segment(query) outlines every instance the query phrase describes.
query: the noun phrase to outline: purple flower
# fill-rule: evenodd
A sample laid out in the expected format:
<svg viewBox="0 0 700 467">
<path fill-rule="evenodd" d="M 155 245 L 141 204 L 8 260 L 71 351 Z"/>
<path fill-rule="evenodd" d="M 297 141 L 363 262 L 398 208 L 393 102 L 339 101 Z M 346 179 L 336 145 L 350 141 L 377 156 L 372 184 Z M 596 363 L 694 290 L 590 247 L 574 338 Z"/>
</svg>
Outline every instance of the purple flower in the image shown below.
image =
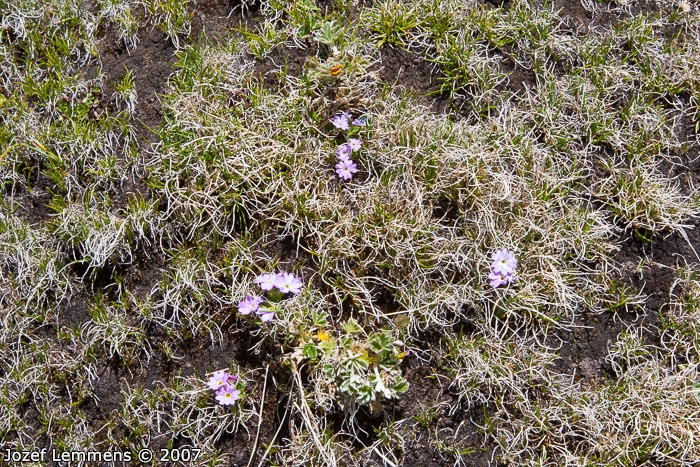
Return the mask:
<svg viewBox="0 0 700 467">
<path fill-rule="evenodd" d="M 361 148 L 362 142 L 360 139 L 355 138 L 351 138 L 350 140 L 349 138 L 349 143 L 347 143 L 352 151 L 357 151 Z"/>
<path fill-rule="evenodd" d="M 349 130 L 349 120 L 351 117 L 350 113 L 344 112 L 343 113 L 337 114 L 330 118 L 330 122 L 337 128 L 343 130 Z"/>
<path fill-rule="evenodd" d="M 290 293 L 297 294 L 300 292 L 302 285 L 302 281 L 291 273 L 281 273 L 277 275 L 277 280 L 275 285 L 281 292 L 286 293 Z"/>
<path fill-rule="evenodd" d="M 216 392 L 216 400 L 222 405 L 231 405 L 235 403 L 239 399 L 240 395 L 240 391 L 228 386 L 221 386 Z"/>
<path fill-rule="evenodd" d="M 210 378 L 207 384 L 209 388 L 216 391 L 221 388 L 226 387 L 230 384 L 235 383 L 236 379 L 235 375 L 231 375 L 225 371 L 218 371 L 213 374 Z"/>
<path fill-rule="evenodd" d="M 262 290 L 267 291 L 271 290 L 275 286 L 275 282 L 277 278 L 276 274 L 261 274 L 253 281 L 259 285 Z"/>
<path fill-rule="evenodd" d="M 344 143 L 337 148 L 336 153 L 338 156 L 340 160 L 348 160 L 352 152 L 350 144 L 346 143 Z"/>
<path fill-rule="evenodd" d="M 517 266 L 517 260 L 515 257 L 514 253 L 506 249 L 502 249 L 496 251 L 492 256 L 493 261 L 491 267 L 494 274 L 506 275 L 514 273 Z"/>
<path fill-rule="evenodd" d="M 256 312 L 263 322 L 267 322 L 271 321 L 274 317 L 274 311 L 275 310 L 264 307 L 260 307 Z"/>
<path fill-rule="evenodd" d="M 492 287 L 496 288 L 504 284 L 509 284 L 513 282 L 514 278 L 514 273 L 510 273 L 504 274 L 492 272 L 489 276 L 490 283 Z"/>
<path fill-rule="evenodd" d="M 336 166 L 336 171 L 338 175 L 341 179 L 348 180 L 352 179 L 352 174 L 358 172 L 356 164 L 352 160 L 346 159 L 348 160 L 341 160 Z"/>
<path fill-rule="evenodd" d="M 241 315 L 248 315 L 258 309 L 259 305 L 263 302 L 263 298 L 258 296 L 252 297 L 247 294 L 246 299 L 238 303 L 238 310 Z"/>
<path fill-rule="evenodd" d="M 356 126 L 365 126 L 367 122 L 367 117 L 364 116 L 353 120 L 352 124 Z"/>
</svg>

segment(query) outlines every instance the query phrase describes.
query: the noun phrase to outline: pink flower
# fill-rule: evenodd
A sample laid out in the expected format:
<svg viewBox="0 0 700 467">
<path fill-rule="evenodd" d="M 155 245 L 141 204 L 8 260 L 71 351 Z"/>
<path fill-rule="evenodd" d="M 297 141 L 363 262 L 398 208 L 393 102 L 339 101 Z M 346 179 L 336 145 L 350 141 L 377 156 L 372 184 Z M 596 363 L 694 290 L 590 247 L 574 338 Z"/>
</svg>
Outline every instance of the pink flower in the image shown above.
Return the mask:
<svg viewBox="0 0 700 467">
<path fill-rule="evenodd" d="M 352 174 L 358 172 L 356 164 L 352 160 L 346 159 L 348 160 L 340 160 L 336 166 L 336 171 L 338 175 L 341 179 L 348 180 L 352 179 Z"/>
<path fill-rule="evenodd" d="M 343 113 L 337 114 L 330 118 L 330 122 L 337 128 L 343 130 L 349 130 L 349 120 L 351 117 L 350 113 L 345 112 Z"/>
<path fill-rule="evenodd" d="M 506 249 L 502 249 L 496 251 L 492 256 L 493 261 L 491 266 L 493 273 L 505 275 L 514 273 L 517 266 L 517 260 L 514 253 Z"/>
<path fill-rule="evenodd" d="M 210 378 L 207 384 L 209 388 L 215 391 L 219 389 L 227 386 L 231 383 L 235 383 L 236 379 L 235 375 L 231 376 L 228 372 L 224 371 L 218 371 L 213 374 Z"/>
<path fill-rule="evenodd" d="M 277 275 L 277 280 L 274 286 L 284 293 L 290 293 L 297 294 L 300 292 L 302 285 L 302 281 L 291 273 L 281 273 Z"/>
<path fill-rule="evenodd" d="M 337 148 L 336 153 L 341 161 L 344 160 L 348 160 L 352 152 L 350 144 L 346 143 L 344 143 Z"/>
<path fill-rule="evenodd" d="M 261 308 L 256 311 L 256 312 L 263 322 L 269 322 L 273 320 L 274 316 L 275 313 L 273 309 L 272 309 L 261 307 Z"/>
<path fill-rule="evenodd" d="M 238 303 L 238 310 L 241 315 L 248 315 L 258 309 L 259 305 L 263 302 L 263 298 L 258 296 L 252 297 L 249 295 L 247 295 L 245 300 Z"/>
<path fill-rule="evenodd" d="M 228 386 L 221 386 L 216 392 L 216 400 L 222 405 L 231 405 L 235 403 L 239 399 L 240 395 L 240 391 Z"/>
<path fill-rule="evenodd" d="M 361 148 L 362 144 L 362 143 L 361 139 L 355 138 L 351 138 L 348 143 L 347 143 L 352 151 L 357 151 Z"/>
<path fill-rule="evenodd" d="M 259 285 L 262 290 L 267 291 L 271 290 L 275 286 L 275 282 L 277 277 L 275 274 L 261 274 L 253 281 Z"/>
<path fill-rule="evenodd" d="M 496 288 L 504 284 L 509 284 L 513 282 L 514 278 L 514 273 L 501 274 L 501 273 L 492 272 L 489 276 L 490 283 L 492 287 Z"/>
<path fill-rule="evenodd" d="M 367 118 L 368 117 L 364 116 L 353 120 L 352 124 L 356 126 L 365 126 L 367 122 Z"/>
</svg>

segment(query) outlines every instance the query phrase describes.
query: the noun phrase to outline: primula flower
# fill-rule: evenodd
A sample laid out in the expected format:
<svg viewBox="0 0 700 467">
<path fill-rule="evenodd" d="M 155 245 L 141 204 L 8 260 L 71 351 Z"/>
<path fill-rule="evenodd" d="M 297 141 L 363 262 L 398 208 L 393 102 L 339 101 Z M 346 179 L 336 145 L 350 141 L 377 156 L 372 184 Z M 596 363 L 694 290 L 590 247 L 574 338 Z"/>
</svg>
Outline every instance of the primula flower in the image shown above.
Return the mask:
<svg viewBox="0 0 700 467">
<path fill-rule="evenodd" d="M 343 113 L 337 114 L 330 118 L 330 122 L 337 128 L 343 130 L 349 130 L 349 120 L 351 117 L 350 113 L 344 112 Z"/>
<path fill-rule="evenodd" d="M 358 172 L 357 166 L 353 161 L 348 159 L 349 160 L 341 160 L 336 166 L 336 171 L 338 175 L 341 179 L 348 180 L 352 179 L 352 174 Z"/>
<path fill-rule="evenodd" d="M 210 378 L 207 384 L 209 388 L 216 391 L 231 384 L 235 383 L 236 379 L 235 375 L 231 375 L 225 371 L 218 371 L 213 374 Z"/>
<path fill-rule="evenodd" d="M 263 322 L 268 322 L 273 320 L 274 316 L 274 310 L 268 308 L 262 307 L 256 311 L 256 312 Z"/>
<path fill-rule="evenodd" d="M 517 266 L 517 260 L 514 253 L 506 249 L 502 249 L 496 251 L 492 256 L 493 261 L 491 266 L 493 273 L 498 274 L 505 275 L 514 273 Z"/>
<path fill-rule="evenodd" d="M 267 291 L 272 290 L 275 284 L 277 278 L 277 274 L 261 274 L 253 281 L 259 285 L 262 290 Z"/>
<path fill-rule="evenodd" d="M 240 395 L 240 391 L 228 386 L 223 386 L 216 391 L 216 400 L 222 405 L 231 405 L 235 403 L 239 399 Z"/>
<path fill-rule="evenodd" d="M 492 287 L 496 288 L 502 285 L 507 283 L 509 284 L 513 282 L 514 278 L 514 273 L 501 274 L 501 273 L 492 272 L 489 276 L 490 283 Z"/>
<path fill-rule="evenodd" d="M 247 294 L 246 299 L 238 303 L 238 310 L 241 315 L 248 315 L 258 309 L 259 305 L 263 302 L 263 298 L 258 296 L 252 297 Z"/>
<path fill-rule="evenodd" d="M 362 142 L 360 139 L 355 138 L 351 138 L 350 140 L 349 138 L 349 143 L 347 143 L 352 151 L 357 151 L 361 148 Z"/>
<path fill-rule="evenodd" d="M 275 284 L 275 287 L 284 293 L 290 293 L 297 294 L 300 292 L 302 285 L 302 281 L 291 273 L 281 273 L 277 275 L 277 280 Z"/>
<path fill-rule="evenodd" d="M 350 144 L 346 143 L 344 143 L 337 148 L 336 153 L 340 160 L 348 160 L 351 154 L 352 150 Z"/>
<path fill-rule="evenodd" d="M 352 121 L 352 124 L 356 126 L 365 126 L 367 122 L 367 117 L 363 116 Z"/>
</svg>

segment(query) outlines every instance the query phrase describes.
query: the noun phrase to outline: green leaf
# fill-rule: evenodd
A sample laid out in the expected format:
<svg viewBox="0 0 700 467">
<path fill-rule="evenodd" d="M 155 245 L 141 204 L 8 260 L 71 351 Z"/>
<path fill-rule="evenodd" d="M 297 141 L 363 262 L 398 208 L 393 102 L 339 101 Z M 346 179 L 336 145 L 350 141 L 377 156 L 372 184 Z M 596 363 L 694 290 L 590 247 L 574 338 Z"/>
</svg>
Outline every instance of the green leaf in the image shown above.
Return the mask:
<svg viewBox="0 0 700 467">
<path fill-rule="evenodd" d="M 400 376 L 397 376 L 395 385 L 393 387 L 394 392 L 395 390 L 396 396 L 400 396 L 407 391 L 409 387 L 409 382 L 404 379 Z"/>
<path fill-rule="evenodd" d="M 388 352 L 392 351 L 392 344 L 394 339 L 389 335 L 384 332 L 379 333 L 371 334 L 369 341 L 369 346 L 372 351 L 380 355 L 382 355 Z"/>
<path fill-rule="evenodd" d="M 313 343 L 309 342 L 304 345 L 302 349 L 303 356 L 312 360 L 318 360 L 321 354 L 321 352 Z"/>
<path fill-rule="evenodd" d="M 345 332 L 349 334 L 353 334 L 361 331 L 362 329 L 356 321 L 352 318 L 342 325 L 342 326 Z"/>
</svg>

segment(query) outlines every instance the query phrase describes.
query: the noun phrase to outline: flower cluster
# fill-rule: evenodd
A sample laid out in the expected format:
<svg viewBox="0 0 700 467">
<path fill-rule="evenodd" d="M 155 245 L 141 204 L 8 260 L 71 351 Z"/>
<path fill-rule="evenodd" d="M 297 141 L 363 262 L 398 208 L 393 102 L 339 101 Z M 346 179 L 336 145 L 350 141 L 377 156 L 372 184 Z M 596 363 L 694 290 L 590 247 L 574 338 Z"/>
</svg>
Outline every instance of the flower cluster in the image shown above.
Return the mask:
<svg viewBox="0 0 700 467">
<path fill-rule="evenodd" d="M 236 375 L 232 375 L 225 371 L 218 371 L 212 375 L 207 384 L 209 388 L 215 391 L 217 402 L 222 405 L 233 405 L 240 397 L 241 391 L 235 387 L 238 379 Z"/>
<path fill-rule="evenodd" d="M 301 291 L 302 281 L 291 273 L 270 273 L 259 275 L 254 281 L 263 291 L 268 292 L 267 297 L 247 295 L 245 299 L 238 303 L 238 310 L 241 315 L 249 315 L 254 312 L 260 317 L 263 322 L 268 322 L 272 320 L 277 309 L 270 303 L 278 303 L 284 296 L 284 294 L 297 294 Z"/>
<path fill-rule="evenodd" d="M 331 117 L 330 122 L 337 128 L 346 131 L 350 129 L 350 124 L 359 127 L 365 126 L 367 122 L 367 117 L 362 117 L 352 120 L 352 115 L 348 112 L 342 112 Z"/>
<path fill-rule="evenodd" d="M 500 286 L 500 285 L 512 283 L 515 278 L 515 270 L 517 266 L 517 260 L 514 253 L 506 249 L 502 249 L 496 251 L 492 256 L 491 272 L 488 277 L 490 281 L 491 286 L 495 288 Z"/>
<path fill-rule="evenodd" d="M 362 145 L 362 140 L 359 138 L 350 138 L 347 142 L 342 144 L 337 148 L 336 153 L 338 157 L 338 162 L 335 167 L 339 177 L 344 180 L 350 180 L 353 174 L 358 172 L 356 163 L 351 159 L 351 155 L 355 152 L 359 151 Z M 352 115 L 347 112 L 342 112 L 331 117 L 330 122 L 337 128 L 344 131 L 349 131 L 349 135 L 357 132 L 357 128 L 351 128 L 351 124 L 355 127 L 361 127 L 366 125 L 366 116 L 352 120 Z"/>
</svg>

